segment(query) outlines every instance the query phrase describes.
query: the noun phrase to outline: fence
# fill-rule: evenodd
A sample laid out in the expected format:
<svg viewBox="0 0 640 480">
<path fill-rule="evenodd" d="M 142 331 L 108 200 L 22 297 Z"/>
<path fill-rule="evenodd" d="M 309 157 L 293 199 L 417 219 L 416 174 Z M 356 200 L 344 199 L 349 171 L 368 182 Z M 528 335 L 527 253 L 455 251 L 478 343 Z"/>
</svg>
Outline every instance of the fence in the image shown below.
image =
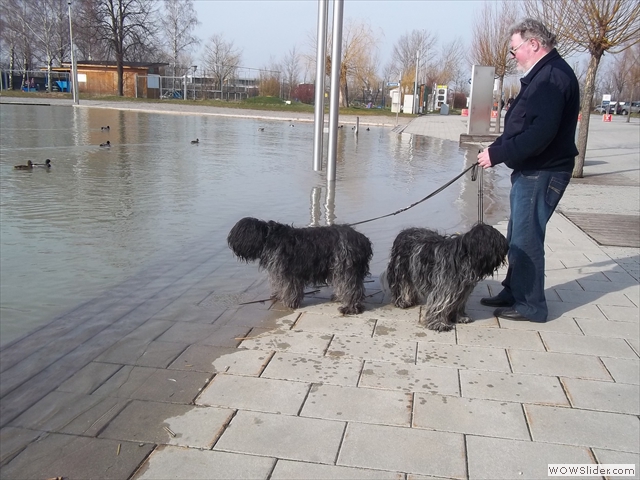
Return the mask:
<svg viewBox="0 0 640 480">
<path fill-rule="evenodd" d="M 23 71 L 2 69 L 0 72 L 0 90 L 22 90 L 26 92 L 48 91 L 48 75 L 46 70 L 31 70 Z M 69 72 L 59 72 L 53 71 L 51 74 L 51 90 L 55 92 L 70 92 Z"/>
<path fill-rule="evenodd" d="M 221 87 L 214 78 L 188 76 L 178 77 L 154 75 L 136 75 L 135 98 L 146 98 L 168 100 L 180 100 L 184 99 L 195 100 L 215 100 L 238 101 L 259 95 L 258 79 L 246 79 L 236 78 L 226 81 Z"/>
</svg>

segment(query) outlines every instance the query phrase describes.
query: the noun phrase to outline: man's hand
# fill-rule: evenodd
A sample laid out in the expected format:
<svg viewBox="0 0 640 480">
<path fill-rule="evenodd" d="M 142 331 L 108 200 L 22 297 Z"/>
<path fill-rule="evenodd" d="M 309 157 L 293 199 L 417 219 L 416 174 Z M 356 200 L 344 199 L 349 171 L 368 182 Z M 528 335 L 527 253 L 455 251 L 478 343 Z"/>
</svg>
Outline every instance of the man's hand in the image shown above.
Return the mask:
<svg viewBox="0 0 640 480">
<path fill-rule="evenodd" d="M 480 152 L 477 157 L 478 161 L 478 164 L 485 169 L 493 167 L 492 166 L 490 159 L 489 152 L 488 148 Z"/>
</svg>

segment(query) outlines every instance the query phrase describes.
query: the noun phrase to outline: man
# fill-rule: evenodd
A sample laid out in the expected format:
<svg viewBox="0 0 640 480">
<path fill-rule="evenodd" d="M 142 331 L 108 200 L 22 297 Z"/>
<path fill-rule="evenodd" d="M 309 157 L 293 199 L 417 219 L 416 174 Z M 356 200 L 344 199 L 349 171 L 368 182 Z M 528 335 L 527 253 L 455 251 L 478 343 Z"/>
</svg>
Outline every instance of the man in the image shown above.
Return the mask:
<svg viewBox="0 0 640 480">
<path fill-rule="evenodd" d="M 479 165 L 486 169 L 504 162 L 511 170 L 510 215 L 507 237 L 509 242 L 508 271 L 502 284 L 503 290 L 495 296 L 481 299 L 483 305 L 498 307 L 493 315 L 504 319 L 543 322 L 547 320 L 548 310 L 544 292 L 544 240 L 547 223 L 561 198 L 570 180 L 577 151 L 574 140 L 579 110 L 579 84 L 573 71 L 554 48 L 557 39 L 541 22 L 528 18 L 510 28 L 510 54 L 524 73 L 521 82 L 521 90 L 506 113 L 504 133 L 478 156 Z"/>
</svg>

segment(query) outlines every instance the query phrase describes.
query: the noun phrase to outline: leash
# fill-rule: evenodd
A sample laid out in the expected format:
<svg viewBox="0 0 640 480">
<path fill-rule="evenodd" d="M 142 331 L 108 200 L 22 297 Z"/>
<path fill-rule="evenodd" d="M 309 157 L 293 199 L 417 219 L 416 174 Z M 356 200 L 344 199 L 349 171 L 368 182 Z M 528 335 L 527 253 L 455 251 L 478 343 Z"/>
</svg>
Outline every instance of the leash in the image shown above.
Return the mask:
<svg viewBox="0 0 640 480">
<path fill-rule="evenodd" d="M 425 201 L 431 198 L 447 188 L 471 170 L 472 172 L 471 178 L 474 182 L 478 176 L 478 162 L 476 162 L 454 178 L 436 190 L 420 200 L 408 206 L 391 213 L 362 221 L 349 224 L 349 226 L 353 226 L 362 224 L 388 217 L 393 216 L 408 210 Z M 481 214 L 481 208 L 479 204 L 479 217 Z M 483 179 L 481 175 L 479 179 Z M 479 184 L 479 192 L 481 187 Z"/>
</svg>

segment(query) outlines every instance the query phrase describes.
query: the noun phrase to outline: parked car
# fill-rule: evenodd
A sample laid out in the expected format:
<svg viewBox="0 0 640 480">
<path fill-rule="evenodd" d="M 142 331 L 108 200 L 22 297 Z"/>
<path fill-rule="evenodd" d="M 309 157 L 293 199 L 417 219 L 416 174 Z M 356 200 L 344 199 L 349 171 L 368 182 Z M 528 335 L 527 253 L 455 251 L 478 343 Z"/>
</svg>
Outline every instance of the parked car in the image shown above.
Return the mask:
<svg viewBox="0 0 640 480">
<path fill-rule="evenodd" d="M 628 102 L 623 105 L 621 109 L 621 114 L 623 115 L 627 115 L 630 113 L 640 113 L 640 101 L 635 101 L 631 102 Z"/>
<path fill-rule="evenodd" d="M 602 104 L 598 105 L 594 108 L 594 112 L 598 113 L 602 113 L 619 114 L 622 112 L 622 108 L 620 103 L 618 102 L 610 102 L 609 106 L 608 104 L 603 106 Z"/>
</svg>

